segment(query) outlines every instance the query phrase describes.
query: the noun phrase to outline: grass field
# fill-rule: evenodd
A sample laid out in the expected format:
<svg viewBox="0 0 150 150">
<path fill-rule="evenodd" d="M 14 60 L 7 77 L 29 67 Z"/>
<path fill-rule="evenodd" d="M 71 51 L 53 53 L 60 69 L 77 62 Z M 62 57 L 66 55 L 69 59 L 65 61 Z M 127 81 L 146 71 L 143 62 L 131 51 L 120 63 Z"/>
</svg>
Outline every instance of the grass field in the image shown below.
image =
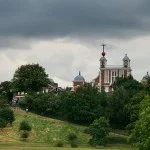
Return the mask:
<svg viewBox="0 0 150 150">
<path fill-rule="evenodd" d="M 60 150 L 58 149 L 65 150 L 71 150 L 76 149 L 74 148 L 70 148 L 69 144 L 68 143 L 67 137 L 69 133 L 74 132 L 78 135 L 78 142 L 79 148 L 76 148 L 78 150 L 88 150 L 93 149 L 88 143 L 88 141 L 90 137 L 88 134 L 84 133 L 84 131 L 86 127 L 62 121 L 49 118 L 36 115 L 31 113 L 27 113 L 19 109 L 15 109 L 17 110 L 14 110 L 16 119 L 12 127 L 8 127 L 2 130 L 0 130 L 0 150 L 50 150 Z M 28 121 L 32 126 L 32 131 L 30 134 L 30 136 L 27 141 L 20 141 L 20 134 L 18 130 L 19 124 L 24 119 L 28 120 Z M 128 145 L 122 144 L 120 144 L 115 145 L 110 145 L 103 149 L 108 150 L 136 150 L 136 149 Z M 62 141 L 64 144 L 64 148 L 56 148 L 56 143 L 57 145 L 58 141 Z M 112 136 L 116 136 L 125 137 L 124 135 L 120 135 L 112 133 L 111 134 Z"/>
</svg>

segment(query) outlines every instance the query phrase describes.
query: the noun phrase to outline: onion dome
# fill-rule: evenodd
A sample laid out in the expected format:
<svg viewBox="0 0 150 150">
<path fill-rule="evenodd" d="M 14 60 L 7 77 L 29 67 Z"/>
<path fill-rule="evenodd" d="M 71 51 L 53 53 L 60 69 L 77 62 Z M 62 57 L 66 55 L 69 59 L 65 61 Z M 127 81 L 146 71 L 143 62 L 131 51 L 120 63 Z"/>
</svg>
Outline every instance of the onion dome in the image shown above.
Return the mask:
<svg viewBox="0 0 150 150">
<path fill-rule="evenodd" d="M 123 61 L 130 61 L 129 57 L 128 57 L 126 53 L 125 56 L 123 59 Z"/>
<path fill-rule="evenodd" d="M 81 74 L 79 70 L 79 75 L 78 75 L 74 78 L 73 82 L 85 82 L 85 80 L 83 76 Z"/>
<path fill-rule="evenodd" d="M 150 78 L 150 76 L 148 72 L 147 73 L 142 79 L 142 82 L 147 82 Z"/>
</svg>

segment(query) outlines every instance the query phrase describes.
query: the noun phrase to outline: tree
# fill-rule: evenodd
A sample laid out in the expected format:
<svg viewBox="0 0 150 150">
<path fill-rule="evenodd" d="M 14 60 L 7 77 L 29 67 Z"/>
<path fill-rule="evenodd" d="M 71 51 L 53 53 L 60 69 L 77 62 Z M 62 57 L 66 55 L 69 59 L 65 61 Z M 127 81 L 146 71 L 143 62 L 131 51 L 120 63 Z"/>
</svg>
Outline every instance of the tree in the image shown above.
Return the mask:
<svg viewBox="0 0 150 150">
<path fill-rule="evenodd" d="M 58 95 L 53 94 L 55 93 L 38 93 L 40 94 L 35 93 L 33 94 L 29 94 L 25 96 L 24 101 L 23 99 L 21 103 L 20 101 L 20 106 L 25 109 L 26 108 L 27 108 L 31 111 L 36 113 L 49 116 L 52 115 L 56 115 L 59 111 L 60 113 L 60 108 L 62 104 L 61 103 L 60 96 Z"/>
<path fill-rule="evenodd" d="M 128 94 L 124 88 L 125 87 L 119 87 L 121 88 L 117 88 L 110 97 L 109 101 L 110 117 L 110 124 L 115 128 L 123 128 L 127 126 L 130 121 L 130 117 L 128 113 L 125 108 L 126 104 L 128 104 L 129 100 L 129 98 Z"/>
<path fill-rule="evenodd" d="M 136 146 L 138 146 L 140 150 L 149 150 L 150 146 L 150 133 L 149 135 L 150 131 L 150 96 L 146 96 L 142 101 L 140 105 L 140 109 L 139 120 L 136 122 L 134 130 L 132 132 L 130 139 L 131 142 L 135 143 Z"/>
<path fill-rule="evenodd" d="M 129 98 L 133 97 L 133 96 L 144 88 L 142 84 L 133 78 L 131 74 L 130 76 L 125 78 L 122 77 L 118 77 L 112 85 L 113 89 L 116 90 L 118 88 L 123 87 L 127 92 L 129 96 Z"/>
<path fill-rule="evenodd" d="M 11 90 L 11 82 L 9 81 L 3 81 L 5 82 L 1 82 L 0 87 L 0 95 L 5 97 L 6 98 L 8 102 L 12 101 L 13 97 L 13 94 Z"/>
<path fill-rule="evenodd" d="M 90 141 L 91 144 L 94 145 L 104 146 L 107 142 L 107 138 L 109 134 L 109 124 L 107 119 L 103 117 L 100 118 L 95 120 L 94 121 L 90 126 L 89 128 L 89 132 L 92 137 L 92 139 Z"/>
<path fill-rule="evenodd" d="M 91 85 L 86 85 L 83 87 L 78 87 L 76 91 L 77 92 L 67 93 L 61 97 L 64 108 L 64 113 L 67 117 L 69 120 L 74 121 L 80 123 L 90 123 L 94 120 L 102 116 L 106 116 L 107 112 L 105 108 L 106 108 L 107 102 L 107 97 L 104 96 L 104 94 L 100 93 L 96 87 L 92 87 Z"/>
<path fill-rule="evenodd" d="M 5 119 L 6 124 L 9 124 L 7 123 L 12 124 L 13 123 L 15 119 L 13 111 L 9 108 L 2 108 L 4 109 L 0 109 L 0 119 L 1 117 L 4 121 Z"/>
<path fill-rule="evenodd" d="M 127 129 L 129 130 L 133 129 L 136 122 L 139 118 L 140 104 L 141 102 L 144 98 L 146 94 L 146 92 L 144 91 L 142 91 L 138 93 L 131 98 L 129 102 L 125 107 L 128 113 L 129 113 L 130 119 L 130 124 L 127 125 Z"/>
<path fill-rule="evenodd" d="M 12 87 L 13 91 L 18 92 L 36 92 L 41 91 L 43 87 L 47 87 L 49 82 L 48 76 L 45 72 L 45 69 L 42 67 L 38 65 L 40 64 L 30 64 L 26 65 L 23 65 L 16 70 L 12 80 Z"/>
</svg>

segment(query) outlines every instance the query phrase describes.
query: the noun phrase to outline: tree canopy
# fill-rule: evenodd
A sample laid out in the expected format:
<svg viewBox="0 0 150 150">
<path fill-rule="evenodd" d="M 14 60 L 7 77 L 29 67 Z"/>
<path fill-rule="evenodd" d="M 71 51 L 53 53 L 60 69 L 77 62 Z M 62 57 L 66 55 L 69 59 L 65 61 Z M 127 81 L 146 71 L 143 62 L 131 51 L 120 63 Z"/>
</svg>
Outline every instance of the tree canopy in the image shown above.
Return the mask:
<svg viewBox="0 0 150 150">
<path fill-rule="evenodd" d="M 43 87 L 47 87 L 49 82 L 48 75 L 46 73 L 44 68 L 38 64 L 26 64 L 28 65 L 23 65 L 16 70 L 12 80 L 12 87 L 13 91 L 18 92 L 37 92 L 41 90 L 42 90 Z"/>
<path fill-rule="evenodd" d="M 140 107 L 139 120 L 136 122 L 134 130 L 132 132 L 131 137 L 131 141 L 135 143 L 139 148 L 141 150 L 149 150 L 150 146 L 150 133 L 149 135 L 150 131 L 150 96 L 146 96 L 141 103 Z"/>
<path fill-rule="evenodd" d="M 12 99 L 13 97 L 13 94 L 11 90 L 11 82 L 9 81 L 3 81 L 5 82 L 1 82 L 0 87 L 0 95 L 6 98 L 6 99 L 9 103 Z"/>
<path fill-rule="evenodd" d="M 118 77 L 115 81 L 112 86 L 115 91 L 117 88 L 123 87 L 128 93 L 130 98 L 133 97 L 133 96 L 144 88 L 142 84 L 133 78 L 132 75 L 129 76 L 125 78 L 121 77 Z"/>
<path fill-rule="evenodd" d="M 98 118 L 107 114 L 106 109 L 105 109 L 107 105 L 107 101 L 105 93 L 100 93 L 96 87 L 92 87 L 91 85 L 86 85 L 83 87 L 78 87 L 76 92 L 71 93 L 64 96 L 62 96 L 63 103 L 65 112 L 65 114 L 67 114 L 68 119 L 72 121 L 81 122 L 91 123 L 93 120 Z"/>
</svg>

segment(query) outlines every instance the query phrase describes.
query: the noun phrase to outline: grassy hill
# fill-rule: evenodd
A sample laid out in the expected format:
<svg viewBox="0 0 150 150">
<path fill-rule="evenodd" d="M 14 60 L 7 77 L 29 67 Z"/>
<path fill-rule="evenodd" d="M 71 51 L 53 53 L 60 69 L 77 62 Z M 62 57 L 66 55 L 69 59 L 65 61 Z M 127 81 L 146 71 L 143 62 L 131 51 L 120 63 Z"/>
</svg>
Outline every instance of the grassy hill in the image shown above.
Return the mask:
<svg viewBox="0 0 150 150">
<path fill-rule="evenodd" d="M 27 113 L 19 109 L 15 109 L 14 111 L 16 120 L 15 121 L 12 127 L 8 127 L 2 130 L 0 130 L 0 147 L 4 149 L 8 149 L 9 145 L 12 148 L 17 149 L 16 146 L 22 149 L 27 149 L 31 147 L 33 147 L 30 149 L 44 149 L 46 150 L 50 148 L 48 147 L 53 147 L 59 142 L 57 141 L 62 141 L 65 145 L 65 147 L 69 147 L 69 145 L 67 139 L 68 134 L 74 132 L 77 134 L 79 147 L 87 147 L 91 149 L 90 145 L 88 145 L 88 141 L 90 137 L 88 134 L 84 133 L 84 131 L 86 127 L 78 125 L 73 124 L 71 123 L 44 117 L 30 113 Z M 20 141 L 20 135 L 18 129 L 20 122 L 25 119 L 29 121 L 28 122 L 32 125 L 32 131 L 29 138 L 26 142 Z M 130 150 L 130 146 L 126 145 L 112 145 L 114 146 L 109 146 L 108 149 L 112 149 L 117 150 L 126 149 Z M 126 136 L 117 134 L 111 133 L 111 136 L 121 137 L 126 138 Z M 56 150 L 57 148 L 50 149 L 52 150 Z M 66 149 L 68 148 L 64 148 L 64 149 L 68 150 Z M 71 150 L 71 149 L 67 149 L 69 150 Z"/>
</svg>

